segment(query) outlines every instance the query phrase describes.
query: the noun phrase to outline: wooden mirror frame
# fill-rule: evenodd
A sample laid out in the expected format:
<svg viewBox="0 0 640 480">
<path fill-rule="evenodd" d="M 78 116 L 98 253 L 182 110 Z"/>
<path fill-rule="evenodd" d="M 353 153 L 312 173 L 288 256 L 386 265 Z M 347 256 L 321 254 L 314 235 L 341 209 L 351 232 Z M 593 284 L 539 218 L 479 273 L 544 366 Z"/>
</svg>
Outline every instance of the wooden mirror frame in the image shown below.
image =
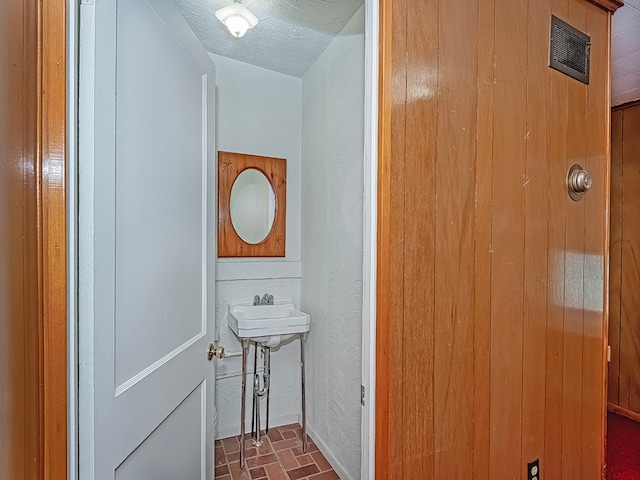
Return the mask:
<svg viewBox="0 0 640 480">
<path fill-rule="evenodd" d="M 286 242 L 286 159 L 219 151 L 218 156 L 218 257 L 284 257 Z M 230 209 L 231 191 L 234 183 L 239 175 L 247 169 L 255 169 L 263 173 L 270 183 L 275 194 L 276 202 L 274 220 L 271 230 L 265 239 L 261 243 L 253 244 L 245 242 L 237 233 L 232 223 Z"/>
</svg>

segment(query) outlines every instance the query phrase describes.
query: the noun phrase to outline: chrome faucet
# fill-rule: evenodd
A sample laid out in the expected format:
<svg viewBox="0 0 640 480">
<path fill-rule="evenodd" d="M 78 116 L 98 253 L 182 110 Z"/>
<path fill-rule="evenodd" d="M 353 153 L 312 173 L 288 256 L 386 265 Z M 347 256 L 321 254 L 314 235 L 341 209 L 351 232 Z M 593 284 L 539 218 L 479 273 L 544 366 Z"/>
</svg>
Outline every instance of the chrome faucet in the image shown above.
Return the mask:
<svg viewBox="0 0 640 480">
<path fill-rule="evenodd" d="M 254 298 L 253 304 L 254 306 L 261 305 L 273 305 L 274 303 L 274 296 L 269 294 L 265 293 L 261 299 L 259 295 L 255 295 Z"/>
</svg>

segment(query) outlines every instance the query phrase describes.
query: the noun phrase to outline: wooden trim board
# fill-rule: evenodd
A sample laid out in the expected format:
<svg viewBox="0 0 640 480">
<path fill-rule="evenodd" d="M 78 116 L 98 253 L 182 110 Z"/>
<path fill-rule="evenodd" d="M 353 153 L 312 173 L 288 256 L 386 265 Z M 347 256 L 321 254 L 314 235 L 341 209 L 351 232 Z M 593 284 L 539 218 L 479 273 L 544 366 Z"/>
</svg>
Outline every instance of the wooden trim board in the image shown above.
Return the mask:
<svg viewBox="0 0 640 480">
<path fill-rule="evenodd" d="M 0 478 L 52 479 L 67 478 L 67 389 L 66 238 L 67 232 L 66 209 L 66 0 L 9 0 L 0 6 L 0 36 L 5 47 L 0 55 L 1 80 L 0 153 L 0 189 L 3 193 L 0 203 L 0 288 L 0 318 L 3 334 L 0 341 L 1 363 L 6 366 L 2 374 L 3 414 L 0 419 Z"/>
<path fill-rule="evenodd" d="M 590 2 L 606 10 L 611 12 L 615 12 L 616 10 L 624 5 L 624 0 L 587 0 Z"/>
<path fill-rule="evenodd" d="M 608 402 L 607 409 L 608 411 L 625 417 L 637 422 L 640 422 L 640 414 L 624 408 L 618 406 Z"/>
<path fill-rule="evenodd" d="M 43 426 L 44 460 L 44 479 L 67 478 L 67 298 L 67 261 L 66 238 L 67 227 L 66 204 L 66 102 L 67 75 L 66 68 L 66 0 L 44 0 L 41 5 L 41 85 L 39 91 L 40 98 L 41 152 L 41 176 L 39 210 L 40 217 L 41 259 L 40 271 L 41 285 L 40 306 L 43 341 L 43 392 L 44 422 Z"/>
<path fill-rule="evenodd" d="M 634 101 L 628 102 L 623 104 L 612 107 L 612 112 L 623 110 L 634 107 L 640 105 L 640 100 L 636 100 Z"/>
</svg>

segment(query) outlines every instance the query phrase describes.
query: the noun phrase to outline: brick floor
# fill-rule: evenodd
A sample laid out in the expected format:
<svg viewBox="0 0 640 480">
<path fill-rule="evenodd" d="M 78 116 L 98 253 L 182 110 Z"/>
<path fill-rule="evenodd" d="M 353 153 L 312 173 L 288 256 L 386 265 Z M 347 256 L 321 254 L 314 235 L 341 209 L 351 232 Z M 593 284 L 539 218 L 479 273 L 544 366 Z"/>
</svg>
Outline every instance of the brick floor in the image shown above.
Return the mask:
<svg viewBox="0 0 640 480">
<path fill-rule="evenodd" d="M 300 425 L 295 424 L 269 428 L 269 434 L 262 436 L 264 443 L 259 449 L 253 447 L 249 433 L 245 439 L 246 465 L 244 470 L 239 468 L 239 452 L 240 446 L 238 436 L 215 441 L 215 480 L 312 480 L 339 480 L 338 476 L 314 443 L 309 438 L 307 454 L 302 452 L 302 434 Z"/>
</svg>

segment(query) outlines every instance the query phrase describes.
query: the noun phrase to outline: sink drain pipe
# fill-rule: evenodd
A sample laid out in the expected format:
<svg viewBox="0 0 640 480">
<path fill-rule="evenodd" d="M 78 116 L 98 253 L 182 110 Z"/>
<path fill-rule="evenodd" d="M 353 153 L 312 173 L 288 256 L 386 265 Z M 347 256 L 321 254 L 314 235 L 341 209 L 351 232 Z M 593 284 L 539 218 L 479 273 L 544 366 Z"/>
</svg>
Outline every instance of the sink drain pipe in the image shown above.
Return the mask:
<svg viewBox="0 0 640 480">
<path fill-rule="evenodd" d="M 263 443 L 260 437 L 260 428 L 261 413 L 260 400 L 266 396 L 267 406 L 266 428 L 264 432 L 268 433 L 269 417 L 269 401 L 270 379 L 270 347 L 257 343 L 255 344 L 254 363 L 253 401 L 252 424 L 252 430 L 253 446 L 260 447 Z M 260 349 L 264 364 L 262 374 L 257 370 L 258 348 Z"/>
</svg>

